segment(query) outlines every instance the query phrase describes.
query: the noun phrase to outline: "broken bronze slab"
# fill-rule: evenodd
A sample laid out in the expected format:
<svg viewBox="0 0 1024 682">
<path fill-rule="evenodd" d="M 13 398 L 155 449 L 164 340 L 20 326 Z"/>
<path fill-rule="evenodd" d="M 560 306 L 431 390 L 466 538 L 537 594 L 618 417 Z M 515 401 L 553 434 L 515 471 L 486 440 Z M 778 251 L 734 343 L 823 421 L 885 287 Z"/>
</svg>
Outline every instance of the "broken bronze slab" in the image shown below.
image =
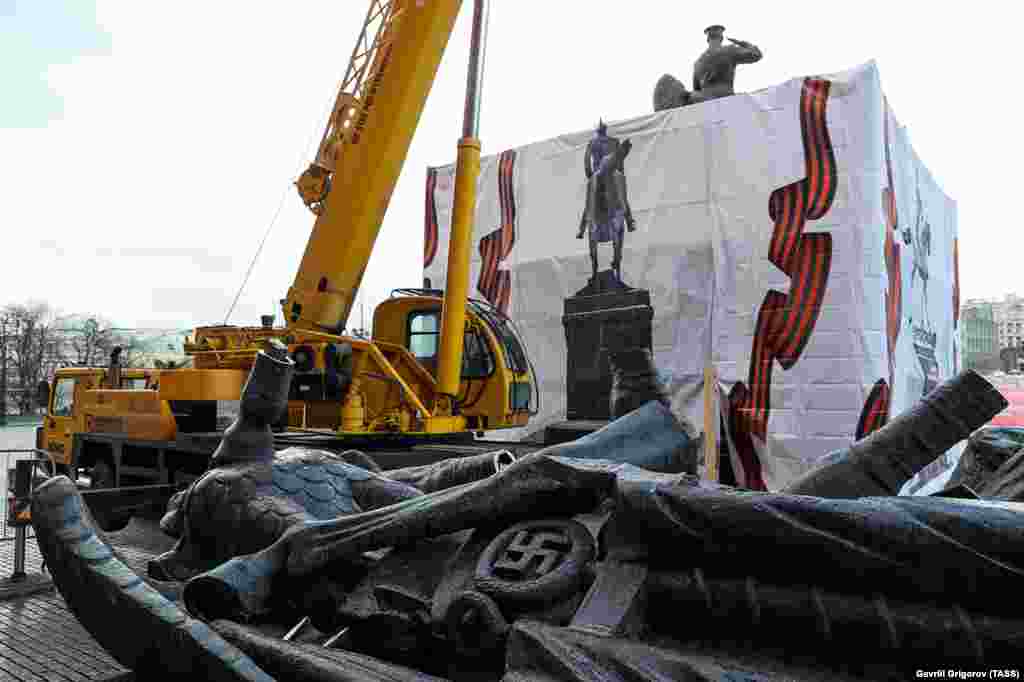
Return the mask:
<svg viewBox="0 0 1024 682">
<path fill-rule="evenodd" d="M 826 455 L 820 465 L 784 488 L 782 492 L 831 498 L 850 498 L 898 494 L 903 485 L 925 466 L 993 418 L 1009 404 L 995 387 L 973 370 L 967 370 L 941 384 L 909 410 L 847 449 Z"/>
</svg>

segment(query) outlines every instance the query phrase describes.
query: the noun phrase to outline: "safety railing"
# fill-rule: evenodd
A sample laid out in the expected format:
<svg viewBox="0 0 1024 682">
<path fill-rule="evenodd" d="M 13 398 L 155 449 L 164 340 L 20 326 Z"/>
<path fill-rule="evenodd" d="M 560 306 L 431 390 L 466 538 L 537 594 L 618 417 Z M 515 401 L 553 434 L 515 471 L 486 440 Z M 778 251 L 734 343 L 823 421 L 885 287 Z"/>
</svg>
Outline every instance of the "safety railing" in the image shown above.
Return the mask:
<svg viewBox="0 0 1024 682">
<path fill-rule="evenodd" d="M 3 466 L 0 490 L 3 496 L 3 535 L 4 550 L 13 549 L 13 563 L 11 576 L 0 580 L 0 600 L 26 596 L 41 591 L 51 589 L 53 585 L 51 578 L 45 573 L 27 573 L 26 568 L 28 542 L 32 528 L 30 524 L 31 512 L 30 503 L 33 486 L 38 479 L 52 476 L 56 469 L 55 464 L 43 450 L 27 449 L 0 449 L 0 462 Z M 13 541 L 10 545 L 6 544 L 13 532 Z"/>
<path fill-rule="evenodd" d="M 30 460 L 36 462 L 38 474 L 49 476 L 54 472 L 54 465 L 45 451 L 32 448 L 22 448 L 18 449 L 0 449 L 0 513 L 4 519 L 0 527 L 0 541 L 11 540 L 16 534 L 16 526 L 14 519 L 10 518 L 12 497 L 14 493 L 15 473 L 18 461 Z M 30 526 L 27 531 L 31 533 Z"/>
<path fill-rule="evenodd" d="M 0 416 L 0 427 L 17 428 L 24 428 L 33 427 L 41 425 L 43 419 L 38 415 L 8 415 L 5 418 Z"/>
</svg>

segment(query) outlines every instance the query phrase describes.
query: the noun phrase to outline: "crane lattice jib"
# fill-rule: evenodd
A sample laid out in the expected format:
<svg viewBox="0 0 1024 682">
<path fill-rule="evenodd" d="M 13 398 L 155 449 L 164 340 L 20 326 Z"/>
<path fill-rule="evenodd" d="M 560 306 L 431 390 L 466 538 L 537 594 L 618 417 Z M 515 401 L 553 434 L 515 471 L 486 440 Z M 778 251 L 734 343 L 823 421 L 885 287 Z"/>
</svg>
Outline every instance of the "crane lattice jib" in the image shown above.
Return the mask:
<svg viewBox="0 0 1024 682">
<path fill-rule="evenodd" d="M 345 325 L 425 103 L 463 0 L 372 0 L 315 161 L 296 183 L 303 200 L 317 217 L 292 287 L 283 303 L 286 325 L 292 329 L 336 333 Z"/>
<path fill-rule="evenodd" d="M 377 57 L 392 37 L 387 30 L 400 12 L 397 8 L 398 3 L 393 0 L 372 0 L 339 90 L 337 97 L 319 146 L 315 164 L 331 172 L 335 170 L 336 154 L 341 153 L 343 143 L 355 128 L 355 124 L 363 113 L 362 103 L 366 101 L 368 86 L 373 80 L 366 77 Z"/>
</svg>

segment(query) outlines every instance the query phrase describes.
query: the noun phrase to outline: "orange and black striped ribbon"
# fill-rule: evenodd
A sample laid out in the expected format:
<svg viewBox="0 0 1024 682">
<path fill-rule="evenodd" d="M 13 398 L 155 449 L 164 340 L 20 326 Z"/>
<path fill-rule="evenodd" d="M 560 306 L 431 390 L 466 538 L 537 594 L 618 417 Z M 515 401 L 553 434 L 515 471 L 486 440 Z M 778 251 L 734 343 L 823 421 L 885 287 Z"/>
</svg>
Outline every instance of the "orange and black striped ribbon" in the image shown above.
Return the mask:
<svg viewBox="0 0 1024 682">
<path fill-rule="evenodd" d="M 885 296 L 887 349 L 888 357 L 890 382 L 894 381 L 895 357 L 895 350 L 901 327 L 902 305 L 901 247 L 896 238 L 895 218 L 896 210 L 894 197 L 890 189 L 884 189 L 882 199 L 892 206 L 887 211 L 888 216 L 887 223 L 884 251 L 888 282 L 888 288 Z"/>
<path fill-rule="evenodd" d="M 511 289 L 511 274 L 509 270 L 501 269 L 500 265 L 510 254 L 515 241 L 515 225 L 516 209 L 513 190 L 513 177 L 516 154 L 515 150 L 507 150 L 500 155 L 498 181 L 501 227 L 480 239 L 479 250 L 482 260 L 482 265 L 477 285 L 478 291 L 503 314 L 508 314 Z"/>
<path fill-rule="evenodd" d="M 954 329 L 958 328 L 959 315 L 960 293 L 959 279 L 958 244 L 958 238 L 954 238 L 953 243 L 953 267 L 954 271 L 953 294 L 953 315 Z"/>
<path fill-rule="evenodd" d="M 858 441 L 886 424 L 889 416 L 891 388 L 894 384 L 896 344 L 901 330 L 902 300 L 901 247 L 897 239 L 899 222 L 893 177 L 889 133 L 889 117 L 887 101 L 883 113 L 883 137 L 887 184 L 882 190 L 881 195 L 885 221 L 884 257 L 886 266 L 888 286 L 885 296 L 887 353 L 888 363 L 888 383 L 883 379 L 879 379 L 868 396 L 862 409 L 855 436 Z"/>
<path fill-rule="evenodd" d="M 887 186 L 882 189 L 882 201 L 885 214 L 886 228 L 884 251 L 888 282 L 888 288 L 885 296 L 887 347 L 890 387 L 894 385 L 896 344 L 901 330 L 902 306 L 901 246 L 896 238 L 899 226 L 897 205 L 893 178 L 889 131 L 889 113 L 888 104 L 886 99 L 883 114 L 883 137 L 887 179 Z"/>
<path fill-rule="evenodd" d="M 873 387 L 863 407 L 858 423 L 855 437 L 858 441 L 880 428 L 887 422 L 890 403 L 890 389 L 885 379 L 879 379 Z"/>
<path fill-rule="evenodd" d="M 805 234 L 806 221 L 820 219 L 829 211 L 836 193 L 837 173 L 834 154 L 828 130 L 826 113 L 830 82 L 822 79 L 805 79 L 800 104 L 800 118 L 807 177 L 773 191 L 769 201 L 769 215 L 775 224 L 769 248 L 769 260 L 792 279 L 789 294 L 773 290 L 768 291 L 758 313 L 747 385 L 738 381 L 729 395 L 729 429 L 742 466 L 742 485 L 753 490 L 766 490 L 760 462 L 754 447 L 753 436 L 765 444 L 770 410 L 770 395 L 774 360 L 786 371 L 798 361 L 814 329 L 826 290 L 831 264 L 832 242 L 830 233 Z"/>
<path fill-rule="evenodd" d="M 954 329 L 958 329 L 960 296 L 958 253 L 958 238 L 954 238 L 953 243 L 953 263 L 954 273 L 953 296 L 953 315 Z M 954 373 L 959 373 L 960 369 L 959 362 L 959 356 L 955 351 L 953 354 L 954 369 Z"/>
<path fill-rule="evenodd" d="M 433 168 L 428 168 L 426 182 L 425 207 L 424 268 L 430 267 L 436 255 L 438 247 L 438 224 L 436 207 L 435 192 L 437 180 L 437 170 Z"/>
</svg>

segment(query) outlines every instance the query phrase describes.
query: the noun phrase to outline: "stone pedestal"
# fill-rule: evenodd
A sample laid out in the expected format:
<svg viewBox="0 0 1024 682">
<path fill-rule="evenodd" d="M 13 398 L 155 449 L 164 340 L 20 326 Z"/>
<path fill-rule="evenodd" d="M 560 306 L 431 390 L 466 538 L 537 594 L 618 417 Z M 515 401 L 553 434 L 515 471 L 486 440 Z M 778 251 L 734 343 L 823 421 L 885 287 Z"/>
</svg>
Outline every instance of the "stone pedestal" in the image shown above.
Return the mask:
<svg viewBox="0 0 1024 682">
<path fill-rule="evenodd" d="M 612 378 L 607 349 L 634 347 L 652 348 L 652 310 L 649 291 L 630 288 L 621 282 L 611 270 L 606 270 L 590 281 L 586 287 L 565 300 L 563 320 L 567 346 L 567 419 L 605 420 L 610 418 L 610 397 Z"/>
</svg>

